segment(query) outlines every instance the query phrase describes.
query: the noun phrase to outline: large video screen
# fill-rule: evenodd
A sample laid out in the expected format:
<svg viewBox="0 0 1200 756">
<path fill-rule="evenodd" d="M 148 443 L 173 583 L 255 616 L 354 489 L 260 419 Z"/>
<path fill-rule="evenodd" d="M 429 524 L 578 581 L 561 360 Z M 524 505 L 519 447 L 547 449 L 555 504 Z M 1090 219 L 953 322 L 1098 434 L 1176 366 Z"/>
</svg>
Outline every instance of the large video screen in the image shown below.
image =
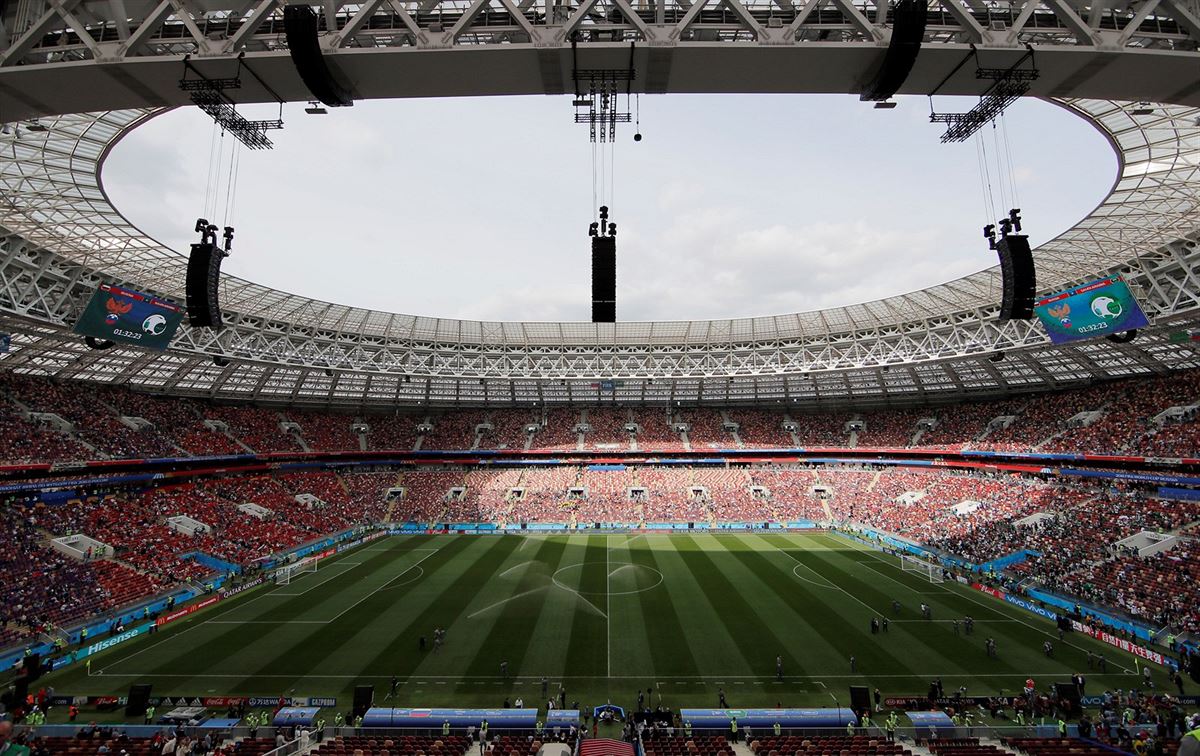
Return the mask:
<svg viewBox="0 0 1200 756">
<path fill-rule="evenodd" d="M 1035 312 L 1047 331 L 1054 344 L 1109 335 L 1147 326 L 1148 321 L 1128 285 L 1120 276 L 1111 276 L 1054 295 L 1036 303 Z"/>
<path fill-rule="evenodd" d="M 165 350 L 169 344 L 184 316 L 184 309 L 172 303 L 146 294 L 102 283 L 95 292 L 73 330 L 79 334 L 147 348 Z"/>
</svg>

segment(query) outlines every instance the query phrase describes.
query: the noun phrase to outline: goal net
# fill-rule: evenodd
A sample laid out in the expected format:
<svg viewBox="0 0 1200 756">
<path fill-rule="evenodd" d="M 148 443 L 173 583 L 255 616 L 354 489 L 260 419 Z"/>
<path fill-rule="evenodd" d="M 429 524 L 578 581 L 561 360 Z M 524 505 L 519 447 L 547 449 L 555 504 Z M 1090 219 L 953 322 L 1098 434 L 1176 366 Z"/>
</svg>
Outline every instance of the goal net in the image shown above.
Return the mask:
<svg viewBox="0 0 1200 756">
<path fill-rule="evenodd" d="M 918 573 L 925 577 L 932 583 L 944 583 L 944 577 L 943 570 L 941 565 L 912 555 L 900 554 L 901 567 L 904 572 L 909 572 Z"/>
<path fill-rule="evenodd" d="M 304 559 L 295 563 L 287 565 L 276 571 L 275 576 L 275 582 L 279 585 L 288 585 L 294 577 L 307 573 L 313 573 L 317 571 L 317 559 Z"/>
</svg>

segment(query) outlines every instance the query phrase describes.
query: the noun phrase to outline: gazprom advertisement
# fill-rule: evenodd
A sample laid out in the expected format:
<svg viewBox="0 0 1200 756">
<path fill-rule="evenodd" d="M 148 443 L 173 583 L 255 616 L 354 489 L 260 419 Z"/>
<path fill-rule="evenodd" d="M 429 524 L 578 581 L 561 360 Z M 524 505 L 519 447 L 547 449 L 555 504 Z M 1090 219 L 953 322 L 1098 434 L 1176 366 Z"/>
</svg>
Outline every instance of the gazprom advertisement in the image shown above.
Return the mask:
<svg viewBox="0 0 1200 756">
<path fill-rule="evenodd" d="M 167 348 L 183 318 L 184 310 L 173 303 L 145 294 L 102 283 L 94 294 L 75 326 L 74 331 L 79 334 L 131 345 L 162 350 Z"/>
<path fill-rule="evenodd" d="M 1112 276 L 1065 291 L 1040 301 L 1035 306 L 1035 311 L 1054 344 L 1109 335 L 1147 326 L 1149 323 L 1128 286 L 1120 276 Z"/>
</svg>

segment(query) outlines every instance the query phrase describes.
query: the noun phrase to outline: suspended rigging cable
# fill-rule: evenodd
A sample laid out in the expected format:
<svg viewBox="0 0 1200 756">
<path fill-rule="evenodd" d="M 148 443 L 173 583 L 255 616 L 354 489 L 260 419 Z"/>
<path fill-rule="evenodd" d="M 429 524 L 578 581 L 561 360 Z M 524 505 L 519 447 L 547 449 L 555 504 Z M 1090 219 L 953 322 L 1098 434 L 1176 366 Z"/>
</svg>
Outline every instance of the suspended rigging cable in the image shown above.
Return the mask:
<svg viewBox="0 0 1200 756">
<path fill-rule="evenodd" d="M 1000 115 L 1001 132 L 1003 139 L 1005 158 L 1007 165 L 1013 198 L 1013 207 L 1021 207 L 1015 169 L 1015 165 L 1012 154 L 1011 144 L 1007 130 L 1007 125 L 1003 111 Z"/>
<path fill-rule="evenodd" d="M 232 147 L 225 197 L 225 205 L 222 226 L 233 226 L 233 213 L 235 209 L 234 201 L 236 193 L 241 149 L 235 143 Z"/>
</svg>

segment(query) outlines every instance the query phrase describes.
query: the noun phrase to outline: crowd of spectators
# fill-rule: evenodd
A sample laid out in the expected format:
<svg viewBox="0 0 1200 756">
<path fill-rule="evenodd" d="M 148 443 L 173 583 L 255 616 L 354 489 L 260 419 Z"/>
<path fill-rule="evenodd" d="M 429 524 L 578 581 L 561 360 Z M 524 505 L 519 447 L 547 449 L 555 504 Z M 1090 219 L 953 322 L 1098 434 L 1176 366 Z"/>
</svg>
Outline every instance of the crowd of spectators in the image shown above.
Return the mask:
<svg viewBox="0 0 1200 756">
<path fill-rule="evenodd" d="M 772 410 L 753 408 L 734 408 L 727 411 L 729 419 L 739 426 L 737 434 L 744 448 L 789 448 L 795 445 L 791 434 L 783 430 L 784 413 Z"/>
<path fill-rule="evenodd" d="M 134 429 L 122 423 L 117 414 L 105 406 L 98 388 L 93 384 L 80 383 L 65 385 L 51 380 L 15 374 L 9 371 L 0 371 L 0 390 L 19 401 L 32 412 L 55 414 L 72 425 L 74 436 L 99 452 L 88 456 L 123 458 L 160 457 L 178 456 L 178 448 L 154 428 Z"/>
<path fill-rule="evenodd" d="M 0 462 L 7 464 L 17 464 L 50 461 L 71 461 L 87 459 L 95 455 L 75 440 L 73 436 L 23 420 L 17 413 L 16 409 L 6 402 L 0 402 Z"/>
<path fill-rule="evenodd" d="M 917 431 L 917 424 L 920 419 L 933 416 L 929 410 L 889 410 L 884 411 L 865 413 L 859 418 L 863 424 L 863 429 L 857 433 L 857 446 L 862 447 L 887 448 L 900 448 L 912 446 L 912 441 Z"/>
<path fill-rule="evenodd" d="M 854 412 L 809 413 L 779 409 L 734 407 L 729 409 L 607 406 L 578 409 L 448 411 L 432 415 L 363 413 L 359 416 L 328 411 L 290 409 L 282 411 L 246 405 L 219 405 L 182 398 L 154 396 L 119 387 L 63 382 L 0 371 L 0 393 L 10 400 L 0 403 L 0 441 L 5 441 L 5 461 L 19 462 L 86 458 L 175 456 L 299 451 L 302 443 L 317 451 L 355 451 L 361 449 L 361 436 L 352 429 L 359 421 L 369 426 L 366 442 L 370 450 L 412 450 L 421 434 L 416 427 L 426 421 L 433 427 L 422 439 L 423 450 L 469 450 L 477 443 L 484 449 L 524 449 L 562 451 L 575 450 L 579 439 L 575 427 L 585 415 L 591 430 L 584 439 L 585 450 L 629 450 L 631 438 L 626 423 L 638 424 L 637 445 L 645 451 L 678 451 L 685 448 L 673 422 L 689 423 L 688 441 L 694 449 L 731 448 L 845 447 L 854 439 L 859 447 L 902 447 L 914 445 L 925 448 L 1108 453 L 1131 452 L 1154 456 L 1189 456 L 1200 443 L 1200 425 L 1195 408 L 1163 416 L 1164 409 L 1193 407 L 1200 398 L 1200 370 L 1159 377 L 1129 379 L 1019 399 L 1000 399 L 934 407 Z M 57 415 L 74 428 L 69 432 L 40 429 L 23 418 L 20 409 Z M 1099 419 L 1091 425 L 1072 427 L 1071 418 L 1082 412 L 1096 412 Z M 121 416 L 144 418 L 152 426 L 138 431 L 119 421 Z M 935 419 L 936 427 L 918 434 L 917 422 L 925 417 Z M 230 433 L 210 430 L 204 420 L 223 420 Z M 852 436 L 846 423 L 861 419 L 864 428 Z M 989 428 L 1000 417 L 1016 418 L 1006 427 Z M 736 437 L 723 428 L 726 419 L 739 425 Z M 299 432 L 281 427 L 286 421 L 298 424 Z M 531 424 L 542 426 L 530 439 L 527 429 Z M 490 422 L 493 429 L 480 432 L 479 427 Z M 784 430 L 786 420 L 795 431 Z"/>
<path fill-rule="evenodd" d="M 301 429 L 300 433 L 308 447 L 314 451 L 358 451 L 360 447 L 359 434 L 352 431 L 356 420 L 353 416 L 342 414 L 300 410 L 288 410 L 285 415 L 286 419 L 299 425 Z"/>
<path fill-rule="evenodd" d="M 286 421 L 284 416 L 276 410 L 240 404 L 238 405 L 214 405 L 206 408 L 205 413 L 208 418 L 224 421 L 235 436 L 254 451 L 259 453 L 301 451 L 299 440 L 294 434 L 284 431 L 280 424 Z"/>
<path fill-rule="evenodd" d="M 736 448 L 733 436 L 725 430 L 724 419 L 720 410 L 705 408 L 693 408 L 677 414 L 679 420 L 688 424 L 689 428 L 688 433 L 689 445 L 695 450 L 718 449 L 727 449 Z"/>
<path fill-rule="evenodd" d="M 412 451 L 420 435 L 417 428 L 424 418 L 415 415 L 398 413 L 390 415 L 375 415 L 363 419 L 369 428 L 367 436 L 368 448 L 374 451 L 386 450 L 391 451 Z"/>
<path fill-rule="evenodd" d="M 473 409 L 455 412 L 449 412 L 431 417 L 433 429 L 425 435 L 421 448 L 425 450 L 468 450 L 474 448 L 478 434 L 477 429 L 486 419 L 485 413 Z"/>
<path fill-rule="evenodd" d="M 589 450 L 630 450 L 630 435 L 625 426 L 631 421 L 629 409 L 617 407 L 595 407 L 587 409 L 587 423 L 590 429 L 585 436 L 585 448 Z"/>
<path fill-rule="evenodd" d="M 517 450 L 523 450 L 529 437 L 527 428 L 536 423 L 538 418 L 530 411 L 526 410 L 492 410 L 487 417 L 492 426 L 493 430 L 485 434 L 479 448 L 494 449 Z"/>
<path fill-rule="evenodd" d="M 1115 607 L 1135 617 L 1152 622 L 1158 627 L 1170 626 L 1179 631 L 1194 633 L 1200 631 L 1200 549 L 1195 542 L 1189 542 L 1150 556 L 1127 555 L 1088 565 L 1065 576 L 1059 586 L 1071 594 L 1093 603 Z"/>
<path fill-rule="evenodd" d="M 54 626 L 64 626 L 78 619 L 106 611 L 116 605 L 91 565 L 77 561 L 49 549 L 43 543 L 45 538 L 35 520 L 25 510 L 10 503 L 0 508 L 0 525 L 3 529 L 4 548 L 0 550 L 0 574 L 5 575 L 3 615 L 0 619 L 0 647 L 32 637 L 44 629 Z"/>
<path fill-rule="evenodd" d="M 674 430 L 671 414 L 661 409 L 640 408 L 632 410 L 632 422 L 636 423 L 638 427 L 636 438 L 639 451 L 680 451 L 684 450 L 682 438 L 679 433 Z"/>
<path fill-rule="evenodd" d="M 544 424 L 532 439 L 532 448 L 553 451 L 572 451 L 577 449 L 579 435 L 575 430 L 580 421 L 580 414 L 576 410 L 564 408 L 557 408 L 546 411 Z"/>
</svg>

